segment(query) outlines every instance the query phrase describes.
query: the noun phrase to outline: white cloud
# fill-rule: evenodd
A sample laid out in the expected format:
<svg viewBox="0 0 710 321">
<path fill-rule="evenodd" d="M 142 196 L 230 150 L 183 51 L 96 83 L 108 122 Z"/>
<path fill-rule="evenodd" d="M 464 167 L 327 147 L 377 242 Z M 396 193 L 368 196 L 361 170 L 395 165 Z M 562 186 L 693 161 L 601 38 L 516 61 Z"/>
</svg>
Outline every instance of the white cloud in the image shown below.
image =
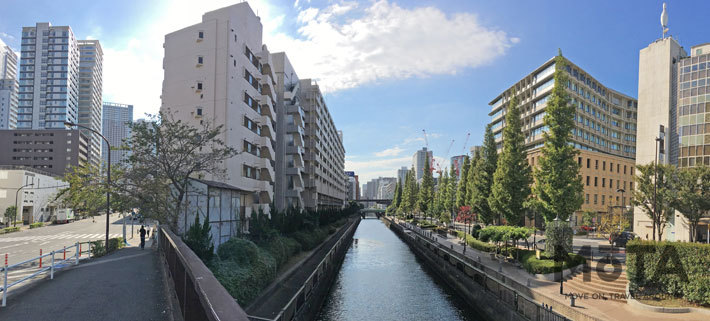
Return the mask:
<svg viewBox="0 0 710 321">
<path fill-rule="evenodd" d="M 403 149 L 397 146 L 394 146 L 396 147 L 386 149 L 382 151 L 378 152 L 375 153 L 375 156 L 378 157 L 394 156 L 398 156 L 400 154 L 404 151 Z"/>
<path fill-rule="evenodd" d="M 301 11 L 297 20 L 301 25 L 297 32 L 297 38 L 281 33 L 266 36 L 270 48 L 286 51 L 300 75 L 317 79 L 324 92 L 350 88 L 386 79 L 401 79 L 441 74 L 454 74 L 465 68 L 481 66 L 504 54 L 509 47 L 518 42 L 519 38 L 509 37 L 505 32 L 481 25 L 476 15 L 469 13 L 457 13 L 449 16 L 435 6 L 406 9 L 385 0 L 380 0 L 361 10 L 356 10 L 357 4 L 348 2 L 335 3 L 323 9 L 309 8 Z"/>
<path fill-rule="evenodd" d="M 370 180 L 381 176 L 384 177 L 395 177 L 397 173 L 395 170 L 403 166 L 410 167 L 411 165 L 412 158 L 408 156 L 384 159 L 379 159 L 363 161 L 354 161 L 346 156 L 345 165 L 345 169 L 349 171 L 354 171 L 359 177 L 360 183 L 365 183 Z"/>
</svg>

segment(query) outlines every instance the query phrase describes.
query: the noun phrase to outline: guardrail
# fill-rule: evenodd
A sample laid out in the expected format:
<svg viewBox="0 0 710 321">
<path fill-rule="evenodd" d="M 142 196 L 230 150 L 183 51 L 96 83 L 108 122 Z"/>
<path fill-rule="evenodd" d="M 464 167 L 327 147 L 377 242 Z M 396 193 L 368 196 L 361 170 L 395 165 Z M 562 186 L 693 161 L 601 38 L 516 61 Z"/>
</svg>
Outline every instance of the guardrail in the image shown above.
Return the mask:
<svg viewBox="0 0 710 321">
<path fill-rule="evenodd" d="M 181 239 L 168 229 L 158 226 L 157 231 L 158 247 L 164 258 L 178 299 L 182 317 L 186 320 L 208 320 L 212 321 L 229 320 L 248 321 L 247 315 L 201 260 Z"/>
<path fill-rule="evenodd" d="M 43 273 L 49 272 L 50 279 L 54 278 L 55 270 L 63 268 L 67 262 L 74 265 L 78 264 L 82 253 L 88 252 L 89 257 L 91 257 L 91 242 L 78 242 L 73 246 L 53 251 L 43 255 L 41 249 L 39 256 L 11 265 L 8 265 L 7 253 L 5 256 L 4 266 L 0 267 L 0 271 L 3 275 L 3 285 L 0 289 L 2 293 L 2 307 L 6 307 L 7 295 L 11 287 L 15 286 L 25 281 L 27 281 Z M 11 269 L 23 267 L 23 265 L 35 261 L 39 261 L 39 269 L 34 272 L 8 284 L 8 275 Z M 51 256 L 49 267 L 48 266 L 43 267 L 43 258 Z M 75 253 L 68 258 L 66 258 L 67 250 L 71 251 Z M 83 244 L 88 244 L 87 250 L 83 252 L 82 247 Z M 58 260 L 56 257 L 57 253 L 62 255 L 62 259 Z"/>
<path fill-rule="evenodd" d="M 516 311 L 529 320 L 545 321 L 550 320 L 571 320 L 558 312 L 552 310 L 554 306 L 558 311 L 561 307 L 576 320 L 599 320 L 562 306 L 555 301 L 543 295 L 535 293 L 534 296 L 544 297 L 552 305 L 546 305 L 523 293 L 522 289 L 526 287 L 503 274 L 497 271 L 493 270 L 478 262 L 457 252 L 452 252 L 445 246 L 434 239 L 439 235 L 434 235 L 429 231 L 425 231 L 411 224 L 392 222 L 402 229 L 406 228 L 416 234 L 429 250 L 434 251 L 439 257 L 438 250 L 449 254 L 447 261 L 484 288 L 486 292 L 492 295 L 505 305 Z"/>
</svg>

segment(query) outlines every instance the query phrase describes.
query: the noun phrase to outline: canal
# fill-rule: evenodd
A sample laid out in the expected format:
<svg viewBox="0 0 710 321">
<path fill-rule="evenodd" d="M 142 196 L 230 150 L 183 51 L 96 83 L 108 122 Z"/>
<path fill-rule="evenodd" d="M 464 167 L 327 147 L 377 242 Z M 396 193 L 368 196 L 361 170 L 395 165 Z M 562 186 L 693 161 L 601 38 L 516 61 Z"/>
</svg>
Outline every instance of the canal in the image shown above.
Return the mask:
<svg viewBox="0 0 710 321">
<path fill-rule="evenodd" d="M 473 310 L 449 288 L 437 280 L 433 274 L 422 265 L 408 247 L 382 221 L 373 219 L 363 219 L 354 236 L 353 244 L 346 254 L 343 264 L 317 319 L 322 321 L 353 320 L 484 320 L 477 312 Z"/>
</svg>

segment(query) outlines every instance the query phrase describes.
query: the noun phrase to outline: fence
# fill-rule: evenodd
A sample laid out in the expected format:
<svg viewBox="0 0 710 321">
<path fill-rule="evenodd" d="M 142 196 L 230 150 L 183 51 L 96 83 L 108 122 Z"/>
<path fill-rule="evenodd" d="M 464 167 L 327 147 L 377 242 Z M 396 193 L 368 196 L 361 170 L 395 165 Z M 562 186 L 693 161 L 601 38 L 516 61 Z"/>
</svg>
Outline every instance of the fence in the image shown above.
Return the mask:
<svg viewBox="0 0 710 321">
<path fill-rule="evenodd" d="M 495 297 L 507 307 L 516 311 L 527 319 L 537 321 L 564 321 L 569 319 L 557 311 L 563 310 L 565 314 L 576 320 L 599 320 L 593 317 L 583 314 L 538 293 L 534 293 L 526 286 L 506 277 L 506 275 L 488 267 L 460 253 L 450 250 L 434 239 L 439 236 L 430 231 L 426 231 L 407 223 L 402 224 L 394 223 L 392 224 L 403 230 L 405 226 L 416 234 L 414 241 L 420 243 L 436 255 L 441 257 L 482 287 L 487 293 Z M 545 305 L 537 302 L 533 297 L 542 298 L 551 304 Z"/>
<path fill-rule="evenodd" d="M 158 245 L 167 265 L 179 303 L 183 320 L 208 320 L 212 321 L 223 320 L 229 320 L 248 321 L 247 315 L 199 258 L 179 237 L 166 228 L 158 227 Z"/>
<path fill-rule="evenodd" d="M 39 256 L 12 265 L 8 265 L 7 253 L 5 256 L 4 266 L 0 270 L 3 276 L 3 285 L 0 289 L 2 292 L 2 307 L 6 307 L 7 296 L 11 287 L 18 285 L 23 282 L 27 281 L 43 273 L 49 272 L 50 279 L 54 278 L 55 270 L 63 268 L 68 263 L 78 264 L 82 253 L 88 252 L 89 258 L 91 255 L 91 242 L 78 242 L 74 244 L 76 245 L 69 248 L 64 247 L 63 249 L 52 251 L 43 255 L 41 249 Z M 27 268 L 24 264 L 33 262 L 39 260 L 39 269 L 27 275 L 22 275 L 19 280 L 16 280 L 8 284 L 8 276 L 11 269 Z M 44 258 L 51 256 L 49 266 L 42 267 Z M 68 258 L 66 257 L 67 251 L 72 252 L 72 247 L 74 254 Z M 88 244 L 86 252 L 82 250 L 82 244 Z M 56 259 L 56 254 L 61 254 L 63 259 L 59 260 Z"/>
</svg>

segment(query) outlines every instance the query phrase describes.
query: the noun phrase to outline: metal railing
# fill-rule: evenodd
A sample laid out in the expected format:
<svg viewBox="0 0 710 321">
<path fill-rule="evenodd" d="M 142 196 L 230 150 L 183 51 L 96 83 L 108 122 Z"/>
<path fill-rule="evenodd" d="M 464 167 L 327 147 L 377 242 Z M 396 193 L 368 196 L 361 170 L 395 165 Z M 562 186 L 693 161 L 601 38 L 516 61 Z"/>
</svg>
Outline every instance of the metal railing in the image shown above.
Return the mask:
<svg viewBox="0 0 710 321">
<path fill-rule="evenodd" d="M 50 279 L 53 279 L 55 271 L 66 266 L 67 263 L 77 265 L 82 254 L 88 252 L 88 256 L 91 257 L 91 242 L 76 242 L 74 246 L 67 247 L 44 254 L 40 251 L 40 255 L 36 257 L 14 264 L 8 266 L 8 259 L 6 253 L 4 265 L 0 268 L 3 278 L 3 285 L 0 289 L 2 293 L 2 307 L 6 307 L 7 296 L 11 287 L 18 285 L 23 282 L 27 281 L 43 273 L 49 272 Z M 11 269 L 27 268 L 25 264 L 34 262 L 39 261 L 39 268 L 35 271 L 28 274 L 24 274 L 18 279 L 8 284 L 9 273 Z M 43 266 L 43 261 L 45 257 L 51 257 L 49 260 L 49 266 Z M 88 244 L 86 252 L 82 250 L 82 244 Z M 74 254 L 67 258 L 67 251 L 72 252 L 72 249 Z M 57 259 L 56 254 L 61 254 L 63 258 Z"/>
<path fill-rule="evenodd" d="M 446 253 L 448 262 L 485 289 L 485 292 L 493 296 L 509 308 L 514 310 L 529 320 L 542 321 L 560 321 L 571 320 L 558 312 L 553 311 L 553 307 L 561 308 L 554 300 L 545 297 L 551 305 L 540 304 L 534 299 L 521 291 L 523 286 L 500 272 L 493 270 L 478 262 L 457 252 L 453 252 L 435 239 L 440 236 L 430 231 L 426 231 L 407 223 L 400 223 L 392 222 L 404 231 L 404 227 L 414 232 L 421 241 L 425 243 L 425 247 L 438 256 L 442 256 L 439 252 Z M 573 314 L 575 319 L 585 320 L 594 319 L 574 311 L 565 311 Z"/>
</svg>

